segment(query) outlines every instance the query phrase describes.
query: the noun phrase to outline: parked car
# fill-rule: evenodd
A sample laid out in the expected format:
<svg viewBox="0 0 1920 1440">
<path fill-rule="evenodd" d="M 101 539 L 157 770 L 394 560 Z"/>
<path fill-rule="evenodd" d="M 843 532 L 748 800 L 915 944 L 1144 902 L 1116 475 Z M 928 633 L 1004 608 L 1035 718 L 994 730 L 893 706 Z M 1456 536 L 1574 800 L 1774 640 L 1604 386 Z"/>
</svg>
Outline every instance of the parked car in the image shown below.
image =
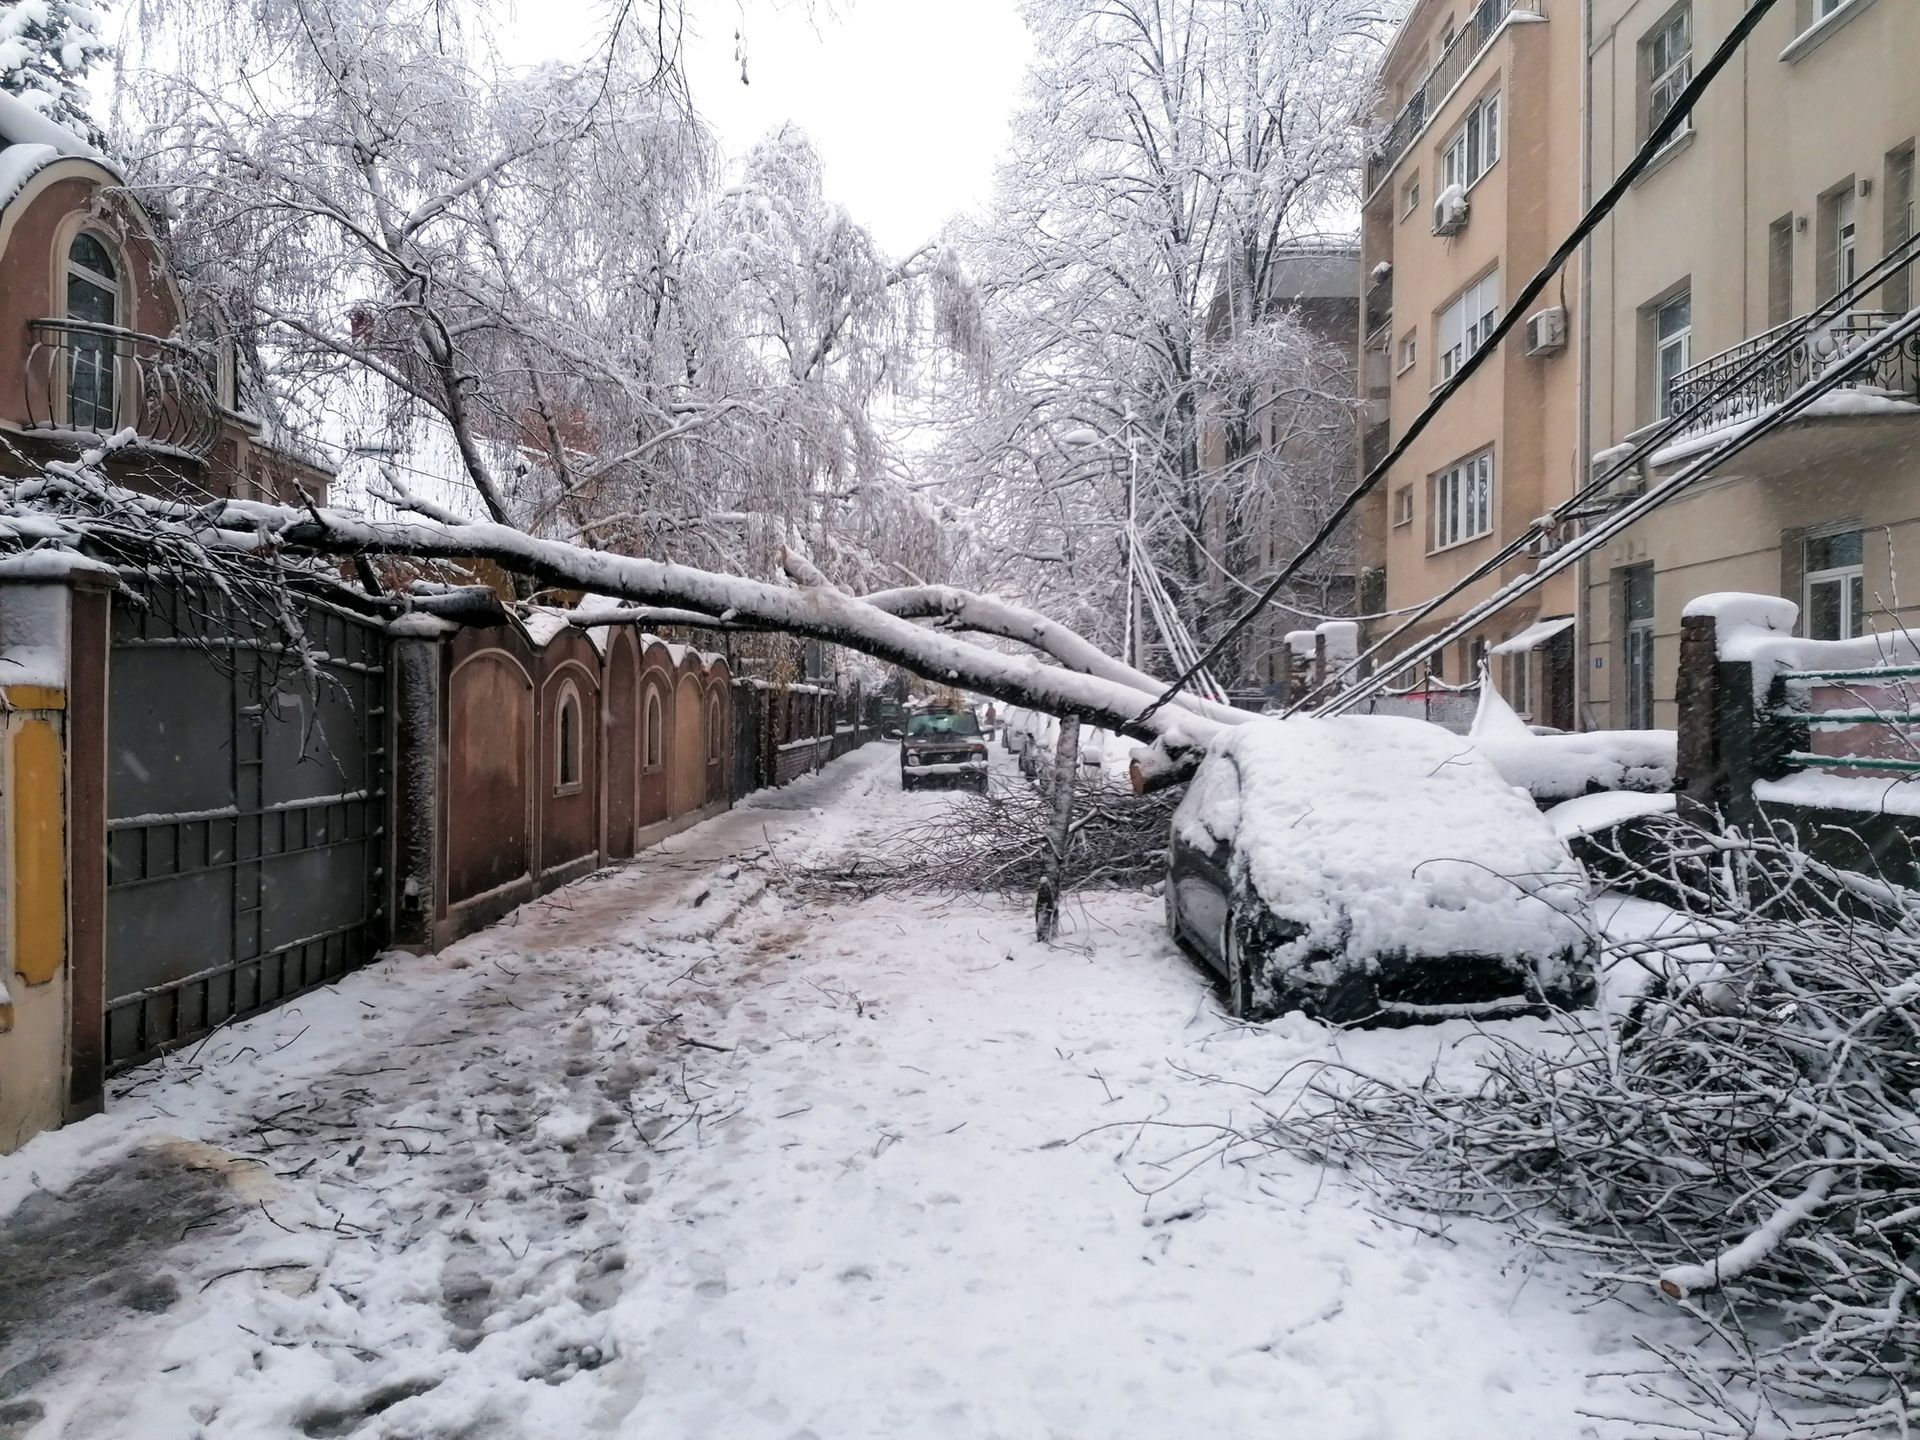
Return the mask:
<svg viewBox="0 0 1920 1440">
<path fill-rule="evenodd" d="M 1165 903 L 1169 933 L 1219 973 L 1233 1014 L 1258 1020 L 1296 1008 L 1332 1023 L 1403 1023 L 1471 1015 L 1485 1018 L 1589 1003 L 1593 990 L 1591 905 L 1586 876 L 1550 823 L 1468 743 L 1427 722 L 1394 717 L 1348 716 L 1329 719 L 1264 719 L 1237 727 L 1204 759 L 1172 821 Z"/>
<path fill-rule="evenodd" d="M 913 789 L 929 783 L 965 785 L 984 793 L 988 783 L 988 750 L 977 721 L 971 710 L 926 710 L 909 717 L 900 745 L 901 782 L 903 790 Z"/>
</svg>

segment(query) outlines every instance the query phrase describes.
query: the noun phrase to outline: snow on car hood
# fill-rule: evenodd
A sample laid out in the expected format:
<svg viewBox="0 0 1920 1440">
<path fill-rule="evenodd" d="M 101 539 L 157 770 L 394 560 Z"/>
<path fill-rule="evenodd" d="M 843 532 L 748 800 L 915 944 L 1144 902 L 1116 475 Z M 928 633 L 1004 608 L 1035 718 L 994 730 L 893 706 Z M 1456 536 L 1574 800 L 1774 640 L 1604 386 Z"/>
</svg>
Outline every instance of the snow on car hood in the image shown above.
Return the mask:
<svg viewBox="0 0 1920 1440">
<path fill-rule="evenodd" d="M 1176 835 L 1194 846 L 1232 845 L 1234 878 L 1249 884 L 1278 918 L 1306 927 L 1297 954 L 1335 953 L 1360 962 L 1389 956 L 1494 955 L 1535 962 L 1589 948 L 1589 895 L 1585 873 L 1528 798 L 1508 784 L 1472 743 L 1423 721 L 1383 715 L 1265 720 L 1236 727 L 1211 748 L 1173 819 Z"/>
</svg>

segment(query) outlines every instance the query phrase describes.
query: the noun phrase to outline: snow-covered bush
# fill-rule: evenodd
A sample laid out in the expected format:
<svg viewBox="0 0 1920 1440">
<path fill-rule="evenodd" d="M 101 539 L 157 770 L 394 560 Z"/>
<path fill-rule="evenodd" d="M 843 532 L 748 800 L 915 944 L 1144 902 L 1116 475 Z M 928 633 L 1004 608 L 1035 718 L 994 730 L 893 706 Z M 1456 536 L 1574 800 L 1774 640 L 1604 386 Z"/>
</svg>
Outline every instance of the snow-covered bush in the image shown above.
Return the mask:
<svg viewBox="0 0 1920 1440">
<path fill-rule="evenodd" d="M 1430 1212 L 1500 1216 L 1546 1248 L 1588 1258 L 1603 1291 L 1658 1297 L 1700 1320 L 1699 1344 L 1658 1351 L 1675 1373 L 1658 1384 L 1688 1410 L 1670 1431 L 1690 1435 L 1861 1436 L 1911 1432 L 1920 1404 L 1908 1391 L 1920 1356 L 1920 961 L 1920 896 L 1876 880 L 1823 870 L 1782 835 L 1758 840 L 1672 825 L 1662 873 L 1690 912 L 1667 941 L 1623 940 L 1612 946 L 1611 963 L 1645 972 L 1611 1030 L 1565 1021 L 1558 1036 L 1493 1037 L 1477 1084 L 1407 1088 L 1329 1067 L 1309 1086 L 1313 1102 L 1273 1125 L 1271 1143 L 1343 1165 L 1397 1201 Z"/>
</svg>

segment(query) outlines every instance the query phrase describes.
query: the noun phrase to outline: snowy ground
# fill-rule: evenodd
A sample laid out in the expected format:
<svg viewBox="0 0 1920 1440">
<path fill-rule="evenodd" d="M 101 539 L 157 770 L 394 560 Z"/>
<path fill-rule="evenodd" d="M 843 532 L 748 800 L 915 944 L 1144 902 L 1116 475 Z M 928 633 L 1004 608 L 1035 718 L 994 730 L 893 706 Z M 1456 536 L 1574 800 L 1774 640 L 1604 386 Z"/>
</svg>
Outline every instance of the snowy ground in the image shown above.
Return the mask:
<svg viewBox="0 0 1920 1440">
<path fill-rule="evenodd" d="M 1156 901 L 1107 895 L 1074 908 L 1065 944 L 1036 946 L 1022 907 L 901 897 L 815 908 L 781 886 L 791 870 L 951 800 L 898 793 L 891 749 L 876 746 L 545 901 L 435 958 L 400 957 L 127 1078 L 107 1115 L 35 1141 L 0 1169 L 0 1437 L 634 1437 L 1145 1440 L 1271 1435 L 1313 1440 L 1526 1440 L 1633 1432 L 1589 1417 L 1633 1413 L 1623 1381 L 1588 1377 L 1641 1365 L 1631 1334 L 1659 1320 L 1584 1300 L 1571 1276 L 1473 1225 L 1430 1236 L 1323 1171 L 1277 1155 L 1223 1165 L 1211 1142 L 1287 1099 L 1289 1065 L 1327 1055 L 1385 1074 L 1470 1065 L 1474 1039 L 1464 1026 L 1337 1036 L 1296 1018 L 1260 1028 L 1228 1023 L 1209 984 L 1162 939 Z"/>
</svg>

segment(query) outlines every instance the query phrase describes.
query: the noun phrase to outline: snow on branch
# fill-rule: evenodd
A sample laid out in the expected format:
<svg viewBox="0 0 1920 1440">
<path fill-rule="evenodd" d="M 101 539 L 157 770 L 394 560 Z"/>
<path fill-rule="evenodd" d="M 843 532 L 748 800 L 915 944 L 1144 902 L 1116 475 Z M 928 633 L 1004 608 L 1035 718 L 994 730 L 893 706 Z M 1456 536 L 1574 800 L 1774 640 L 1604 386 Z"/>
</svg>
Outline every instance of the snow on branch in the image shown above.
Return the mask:
<svg viewBox="0 0 1920 1440">
<path fill-rule="evenodd" d="M 113 485 L 97 467 L 106 452 L 97 450 L 80 463 L 50 465 L 43 476 L 14 485 L 0 504 L 0 537 L 20 546 L 101 547 L 118 554 L 163 549 L 194 554 L 210 571 L 241 557 L 402 555 L 418 559 L 490 560 L 518 576 L 644 607 L 658 606 L 839 644 L 944 682 L 1028 708 L 1068 714 L 1174 750 L 1202 748 L 1221 722 L 1169 707 L 1145 722 L 1139 718 L 1156 690 L 1004 654 L 902 617 L 829 585 L 784 586 L 663 561 L 591 550 L 490 522 L 452 524 L 428 515 L 380 521 L 321 508 L 218 499 L 199 504 L 139 494 Z"/>
</svg>

